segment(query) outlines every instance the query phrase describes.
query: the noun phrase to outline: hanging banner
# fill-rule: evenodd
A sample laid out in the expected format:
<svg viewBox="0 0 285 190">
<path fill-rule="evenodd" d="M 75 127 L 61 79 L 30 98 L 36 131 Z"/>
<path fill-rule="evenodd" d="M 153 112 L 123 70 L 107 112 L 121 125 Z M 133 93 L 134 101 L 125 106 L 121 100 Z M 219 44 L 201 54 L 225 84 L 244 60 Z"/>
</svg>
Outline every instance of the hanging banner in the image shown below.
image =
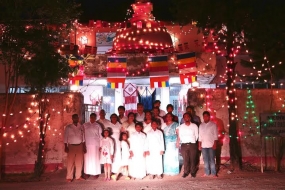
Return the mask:
<svg viewBox="0 0 285 190">
<path fill-rule="evenodd" d="M 127 62 L 127 58 L 125 57 L 108 57 L 107 60 L 107 87 L 110 88 L 124 88 L 124 85 L 126 77 Z"/>
<path fill-rule="evenodd" d="M 166 55 L 162 55 L 164 56 L 150 56 L 149 59 L 149 69 L 150 83 L 150 87 L 153 88 L 169 87 L 169 73 L 168 60 L 168 56 Z"/>
<path fill-rule="evenodd" d="M 124 105 L 126 110 L 125 111 L 125 115 L 128 115 L 129 112 L 131 112 L 135 113 L 137 108 L 137 100 L 138 98 L 137 93 L 137 86 L 134 84 L 133 84 L 130 83 L 125 85 L 124 90 L 123 92 L 125 101 L 124 100 Z"/>
<path fill-rule="evenodd" d="M 196 56 L 195 52 L 187 52 L 189 53 L 185 53 L 177 54 L 176 56 L 178 65 L 180 80 L 181 84 L 188 84 L 192 83 L 197 80 L 196 75 L 197 75 L 197 71 Z"/>
</svg>

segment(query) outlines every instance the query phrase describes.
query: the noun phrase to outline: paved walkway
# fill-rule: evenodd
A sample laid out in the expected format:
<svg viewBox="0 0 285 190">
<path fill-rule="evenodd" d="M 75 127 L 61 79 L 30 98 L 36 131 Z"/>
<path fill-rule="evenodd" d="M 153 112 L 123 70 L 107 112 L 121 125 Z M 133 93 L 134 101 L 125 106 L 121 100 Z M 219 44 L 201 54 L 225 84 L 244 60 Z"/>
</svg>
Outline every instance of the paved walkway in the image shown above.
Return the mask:
<svg viewBox="0 0 285 190">
<path fill-rule="evenodd" d="M 152 180 L 146 178 L 142 180 L 133 180 L 127 181 L 123 179 L 116 181 L 109 181 L 107 182 L 103 181 L 103 174 L 101 174 L 99 178 L 95 180 L 90 178 L 85 181 L 75 181 L 68 184 L 65 180 L 65 176 L 66 170 L 63 170 L 52 173 L 45 174 L 43 181 L 36 182 L 6 183 L 0 183 L 0 190 L 46 190 L 96 190 L 126 190 L 130 189 L 147 190 L 152 190 L 173 189 L 177 190 L 184 189 L 190 190 L 205 189 L 220 189 L 224 190 L 231 189 L 270 189 L 285 189 L 285 173 L 266 172 L 262 174 L 259 172 L 244 172 L 230 173 L 225 169 L 219 172 L 219 178 L 207 177 L 200 177 L 203 173 L 203 169 L 200 169 L 197 174 L 197 178 L 182 178 L 181 174 L 177 176 L 166 176 L 161 180 L 156 179 Z"/>
</svg>

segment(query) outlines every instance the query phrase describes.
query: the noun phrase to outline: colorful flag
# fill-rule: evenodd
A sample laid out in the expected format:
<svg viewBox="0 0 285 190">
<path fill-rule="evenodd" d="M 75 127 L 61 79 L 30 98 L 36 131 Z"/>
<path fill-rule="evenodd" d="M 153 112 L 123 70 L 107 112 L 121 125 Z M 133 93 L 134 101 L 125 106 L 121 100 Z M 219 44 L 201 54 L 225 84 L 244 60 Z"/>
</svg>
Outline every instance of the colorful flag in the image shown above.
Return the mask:
<svg viewBox="0 0 285 190">
<path fill-rule="evenodd" d="M 125 80 L 125 78 L 107 78 L 107 88 L 113 88 L 111 89 L 120 88 L 124 88 Z"/>
<path fill-rule="evenodd" d="M 149 57 L 149 63 L 150 63 L 149 67 L 150 83 L 151 88 L 158 88 L 165 87 L 169 87 L 169 75 L 168 60 L 168 56 L 164 55 L 162 56 L 155 56 Z"/>
<path fill-rule="evenodd" d="M 196 81 L 197 69 L 196 59 L 196 55 L 195 52 L 186 53 L 176 54 L 177 58 L 178 66 L 180 78 L 181 84 L 189 84 L 195 81 Z"/>
<path fill-rule="evenodd" d="M 78 76 L 70 77 L 69 80 L 69 84 L 79 86 L 83 86 L 83 76 L 81 75 L 76 75 Z"/>
<path fill-rule="evenodd" d="M 124 88 L 125 78 L 126 80 L 127 58 L 125 57 L 108 57 L 107 70 L 107 87 L 110 88 Z"/>
</svg>

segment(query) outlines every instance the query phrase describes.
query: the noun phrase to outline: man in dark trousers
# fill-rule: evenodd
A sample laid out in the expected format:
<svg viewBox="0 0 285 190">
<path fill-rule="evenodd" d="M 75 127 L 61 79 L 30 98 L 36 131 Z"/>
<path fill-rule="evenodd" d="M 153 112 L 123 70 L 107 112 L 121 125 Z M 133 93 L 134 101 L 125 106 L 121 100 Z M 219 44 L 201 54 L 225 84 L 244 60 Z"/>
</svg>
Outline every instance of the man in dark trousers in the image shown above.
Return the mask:
<svg viewBox="0 0 285 190">
<path fill-rule="evenodd" d="M 197 147 L 198 131 L 198 127 L 195 123 L 191 123 L 191 117 L 190 113 L 185 112 L 183 116 L 184 122 L 184 123 L 177 127 L 176 131 L 178 136 L 176 146 L 179 147 L 180 142 L 181 144 L 181 153 L 183 158 L 184 174 L 181 176 L 184 178 L 188 176 L 190 173 L 192 178 L 196 177 L 196 167 Z"/>
</svg>

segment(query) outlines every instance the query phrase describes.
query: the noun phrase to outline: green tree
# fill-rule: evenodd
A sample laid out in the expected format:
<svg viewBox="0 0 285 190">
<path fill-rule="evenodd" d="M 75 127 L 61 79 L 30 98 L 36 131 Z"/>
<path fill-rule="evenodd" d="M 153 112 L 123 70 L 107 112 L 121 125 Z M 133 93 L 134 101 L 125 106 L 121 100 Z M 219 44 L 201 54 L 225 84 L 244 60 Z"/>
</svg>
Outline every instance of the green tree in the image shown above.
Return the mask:
<svg viewBox="0 0 285 190">
<path fill-rule="evenodd" d="M 244 31 L 247 30 L 251 23 L 259 1 L 253 0 L 249 1 L 245 0 L 201 0 L 197 1 L 181 0 L 175 0 L 173 3 L 173 11 L 178 21 L 183 25 L 194 22 L 201 32 L 207 37 L 212 37 L 218 48 L 217 53 L 226 58 L 227 63 L 226 76 L 227 76 L 226 83 L 227 88 L 226 89 L 228 104 L 229 131 L 230 141 L 230 157 L 232 168 L 241 168 L 242 165 L 241 160 L 241 151 L 237 125 L 237 121 L 235 83 L 235 75 L 236 77 L 235 69 L 237 62 L 235 61 L 235 57 L 239 52 L 240 48 L 244 45 Z M 225 51 L 223 53 L 222 47 Z"/>
<path fill-rule="evenodd" d="M 2 140 L 5 127 L 8 123 L 10 118 L 10 113 L 12 113 L 15 100 L 17 93 L 19 77 L 23 77 L 30 86 L 38 92 L 43 93 L 45 92 L 44 84 L 54 85 L 59 76 L 66 77 L 66 67 L 62 66 L 67 63 L 55 53 L 55 49 L 51 50 L 51 44 L 46 44 L 51 42 L 47 37 L 61 36 L 60 34 L 63 30 L 67 30 L 71 27 L 73 22 L 79 15 L 79 6 L 72 0 L 46 0 L 42 1 L 26 0 L 2 0 L 0 6 L 0 63 L 4 69 L 1 69 L 0 74 L 5 76 L 5 104 L 2 109 L 2 114 L 3 113 L 0 126 L 0 161 L 4 160 L 3 159 L 2 151 L 3 152 Z M 38 73 L 43 72 L 43 68 L 47 69 L 40 78 L 37 81 L 31 78 L 36 76 L 34 74 L 38 68 Z M 59 74 L 55 76 L 50 73 L 47 73 L 52 71 Z M 56 28 L 60 30 L 50 30 L 50 28 Z M 32 66 L 27 70 L 27 65 Z M 49 76 L 44 74 L 51 74 L 49 79 Z M 57 60 L 57 64 L 55 64 L 55 60 Z M 0 163 L 0 171 L 2 171 L 1 167 Z M 2 176 L 0 172 L 0 180 Z M 14 89 L 12 92 L 10 88 Z M 57 38 L 52 40 L 57 40 Z"/>
</svg>

